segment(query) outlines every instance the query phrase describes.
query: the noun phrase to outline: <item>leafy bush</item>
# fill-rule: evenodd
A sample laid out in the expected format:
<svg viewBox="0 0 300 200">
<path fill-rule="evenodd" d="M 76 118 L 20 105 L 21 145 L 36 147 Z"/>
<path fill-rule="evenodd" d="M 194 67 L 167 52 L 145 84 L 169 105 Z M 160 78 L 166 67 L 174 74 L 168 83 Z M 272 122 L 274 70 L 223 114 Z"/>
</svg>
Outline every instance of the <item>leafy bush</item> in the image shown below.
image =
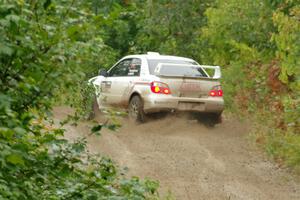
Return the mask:
<svg viewBox="0 0 300 200">
<path fill-rule="evenodd" d="M 258 139 L 264 138 L 263 146 L 268 154 L 272 157 L 282 166 L 282 165 L 286 165 L 294 168 L 296 172 L 300 172 L 299 164 L 300 160 L 300 136 L 297 134 L 291 133 L 287 134 L 283 134 L 280 130 L 276 129 L 270 129 L 265 131 L 265 133 L 257 135 Z"/>
<path fill-rule="evenodd" d="M 239 1 L 233 0 L 227 1 L 218 1 L 217 6 L 209 8 L 205 11 L 207 18 L 207 26 L 202 27 L 202 34 L 200 37 L 201 42 L 206 44 L 202 57 L 202 61 L 224 66 L 230 66 L 231 62 L 238 61 L 247 64 L 262 58 L 262 55 L 272 55 L 274 51 L 274 46 L 270 41 L 270 33 L 274 30 L 272 22 L 272 10 L 265 1 L 253 0 L 243 0 Z"/>
<path fill-rule="evenodd" d="M 273 38 L 278 48 L 277 52 L 277 56 L 281 62 L 281 69 L 280 80 L 284 83 L 288 84 L 292 89 L 298 91 L 298 96 L 300 89 L 300 67 L 299 69 L 300 63 L 299 59 L 300 53 L 300 26 L 299 22 L 300 12 L 300 8 L 299 4 L 294 6 L 290 7 L 289 12 L 287 15 L 279 9 L 274 13 L 273 18 L 274 23 L 278 29 L 278 33 L 273 34 Z"/>
<path fill-rule="evenodd" d="M 300 126 L 299 93 L 300 89 L 299 84 L 299 59 L 300 53 L 299 44 L 300 40 L 299 11 L 299 6 L 296 1 L 282 1 L 278 2 L 260 1 L 251 1 L 247 0 L 239 1 L 231 0 L 233 1 L 218 1 L 217 7 L 207 9 L 206 13 L 208 20 L 208 25 L 202 28 L 203 34 L 200 38 L 208 43 L 207 52 L 203 55 L 204 59 L 214 63 L 224 65 L 224 76 L 223 83 L 224 87 L 225 99 L 228 108 L 235 112 L 241 109 L 248 118 L 250 114 L 259 121 L 259 128 L 266 126 L 265 132 L 257 131 L 259 141 L 260 137 L 265 138 L 263 143 L 266 148 L 268 153 L 277 159 L 280 159 L 288 165 L 296 168 L 300 166 L 299 141 Z"/>
<path fill-rule="evenodd" d="M 104 44 L 99 34 L 95 17 L 91 9 L 91 1 L 56 1 L 52 0 L 36 1 L 16 1 L 0 0 L 0 113 L 0 199 L 158 199 L 157 191 L 158 183 L 150 180 L 141 181 L 137 178 L 126 179 L 119 174 L 116 165 L 108 158 L 91 155 L 87 152 L 85 141 L 81 139 L 73 143 L 63 139 L 64 130 L 60 128 L 55 129 L 49 114 L 58 94 L 63 91 L 78 90 L 78 86 L 85 79 L 95 73 L 100 65 L 108 65 L 117 53 Z"/>
<path fill-rule="evenodd" d="M 11 110 L 11 100 L 6 96 L 0 95 L 0 116 L 1 120 L 0 127 L 1 171 L 0 176 L 0 197 L 4 199 L 108 199 L 121 199 L 125 198 L 136 199 L 154 198 L 157 194 L 158 183 L 149 180 L 141 181 L 136 178 L 127 180 L 119 176 L 115 165 L 110 159 L 88 154 L 85 141 L 81 139 L 73 143 L 70 143 L 62 138 L 64 130 L 53 128 L 44 121 L 40 119 L 38 115 L 28 112 L 21 114 Z"/>
</svg>

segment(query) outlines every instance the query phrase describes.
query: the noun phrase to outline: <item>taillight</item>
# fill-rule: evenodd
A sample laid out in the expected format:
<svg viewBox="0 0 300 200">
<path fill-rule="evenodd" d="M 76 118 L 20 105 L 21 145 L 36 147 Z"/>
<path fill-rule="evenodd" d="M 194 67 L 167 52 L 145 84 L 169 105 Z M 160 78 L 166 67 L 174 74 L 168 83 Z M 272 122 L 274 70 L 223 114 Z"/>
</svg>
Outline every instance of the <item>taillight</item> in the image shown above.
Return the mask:
<svg viewBox="0 0 300 200">
<path fill-rule="evenodd" d="M 151 82 L 150 86 L 151 90 L 153 93 L 162 94 L 171 94 L 171 92 L 167 84 L 160 82 Z"/>
<path fill-rule="evenodd" d="M 223 91 L 222 90 L 218 90 L 218 96 L 223 96 Z"/>
<path fill-rule="evenodd" d="M 213 96 L 217 96 L 217 91 L 215 90 L 211 90 L 210 92 L 210 96 L 215 97 Z"/>
<path fill-rule="evenodd" d="M 210 89 L 209 96 L 216 97 L 222 97 L 223 96 L 223 92 L 221 88 L 221 86 L 214 86 L 212 89 L 211 91 Z"/>
</svg>

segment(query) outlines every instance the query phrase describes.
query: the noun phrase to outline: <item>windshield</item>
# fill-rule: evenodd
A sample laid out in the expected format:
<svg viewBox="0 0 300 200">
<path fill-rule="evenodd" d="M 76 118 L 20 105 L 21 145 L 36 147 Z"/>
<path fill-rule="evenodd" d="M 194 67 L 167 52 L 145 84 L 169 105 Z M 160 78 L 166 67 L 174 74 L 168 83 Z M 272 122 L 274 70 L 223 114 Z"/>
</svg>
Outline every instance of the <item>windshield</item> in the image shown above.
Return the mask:
<svg viewBox="0 0 300 200">
<path fill-rule="evenodd" d="M 150 74 L 155 75 L 155 72 L 154 72 L 156 68 L 159 63 L 164 63 L 160 69 L 158 73 L 162 75 L 175 76 L 180 76 L 199 77 L 207 77 L 206 73 L 204 72 L 202 68 L 198 66 L 198 64 L 194 61 L 178 60 L 158 59 L 148 59 L 148 62 Z"/>
</svg>

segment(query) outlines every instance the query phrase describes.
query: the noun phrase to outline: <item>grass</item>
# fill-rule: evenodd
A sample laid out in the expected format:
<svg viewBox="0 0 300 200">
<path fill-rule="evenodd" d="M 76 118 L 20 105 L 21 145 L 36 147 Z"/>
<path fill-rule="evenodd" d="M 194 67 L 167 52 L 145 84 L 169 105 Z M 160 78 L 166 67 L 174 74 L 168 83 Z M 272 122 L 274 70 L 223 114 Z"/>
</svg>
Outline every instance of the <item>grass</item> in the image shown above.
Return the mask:
<svg viewBox="0 0 300 200">
<path fill-rule="evenodd" d="M 300 172 L 300 135 L 291 133 L 283 133 L 282 131 L 276 130 L 268 134 L 267 134 L 266 138 L 265 147 L 267 153 L 277 161 L 280 163 L 284 164 L 295 169 L 299 174 Z"/>
<path fill-rule="evenodd" d="M 300 135 L 295 133 L 289 132 L 284 131 L 277 128 L 271 128 L 268 126 L 263 126 L 260 124 L 256 124 L 253 128 L 252 133 L 249 138 L 253 141 L 260 147 L 265 150 L 268 156 L 272 158 L 277 163 L 279 167 L 287 167 L 293 171 L 300 176 Z"/>
</svg>

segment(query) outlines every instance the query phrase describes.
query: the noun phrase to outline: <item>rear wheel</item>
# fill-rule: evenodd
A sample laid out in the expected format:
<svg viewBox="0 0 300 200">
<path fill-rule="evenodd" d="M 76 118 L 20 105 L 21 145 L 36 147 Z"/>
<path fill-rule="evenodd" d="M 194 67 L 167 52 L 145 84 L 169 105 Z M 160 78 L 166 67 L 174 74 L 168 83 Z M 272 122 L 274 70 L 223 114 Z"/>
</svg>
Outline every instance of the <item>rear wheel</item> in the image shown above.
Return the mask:
<svg viewBox="0 0 300 200">
<path fill-rule="evenodd" d="M 210 120 L 209 124 L 210 122 L 209 126 L 213 126 L 212 127 L 216 125 L 217 124 L 221 123 L 222 121 L 222 117 L 221 113 L 213 113 L 211 115 L 210 113 L 209 119 Z"/>
<path fill-rule="evenodd" d="M 143 102 L 141 98 L 138 96 L 136 95 L 132 97 L 129 104 L 129 117 L 132 121 L 142 123 L 140 122 L 145 122 L 145 114 L 143 108 Z"/>
</svg>

